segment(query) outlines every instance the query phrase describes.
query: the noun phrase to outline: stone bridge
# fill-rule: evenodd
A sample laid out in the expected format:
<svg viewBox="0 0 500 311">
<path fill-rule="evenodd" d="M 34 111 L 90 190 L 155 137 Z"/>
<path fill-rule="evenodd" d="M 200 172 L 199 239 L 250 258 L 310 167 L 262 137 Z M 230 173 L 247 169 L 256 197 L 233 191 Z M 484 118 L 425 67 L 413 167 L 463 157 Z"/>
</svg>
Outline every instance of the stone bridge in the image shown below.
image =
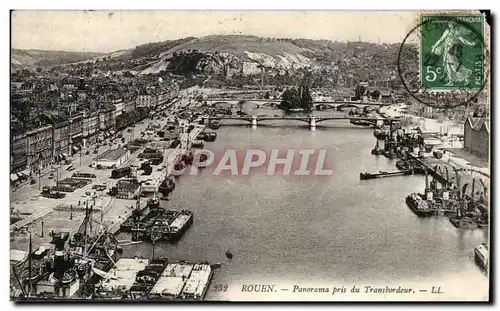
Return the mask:
<svg viewBox="0 0 500 311">
<path fill-rule="evenodd" d="M 390 121 L 390 122 L 395 121 L 395 119 L 381 118 L 360 117 L 350 116 L 330 116 L 326 115 L 316 116 L 264 116 L 250 115 L 248 116 L 226 116 L 204 117 L 206 124 L 207 124 L 212 120 L 237 120 L 250 122 L 252 125 L 252 127 L 256 127 L 259 121 L 274 120 L 294 120 L 306 122 L 312 130 L 316 128 L 316 124 L 323 121 L 334 120 L 356 120 L 368 122 L 372 124 L 377 126 L 381 126 L 385 120 Z"/>
<path fill-rule="evenodd" d="M 313 101 L 313 105 L 315 108 L 320 105 L 325 106 L 332 109 L 342 110 L 344 108 L 363 108 L 371 106 L 380 107 L 390 105 L 390 103 L 374 102 L 348 101 Z M 268 103 L 279 104 L 281 101 L 281 99 L 256 99 L 234 98 L 212 98 L 204 100 L 209 104 L 216 103 L 225 103 L 235 105 L 240 101 L 260 103 L 264 104 Z"/>
</svg>

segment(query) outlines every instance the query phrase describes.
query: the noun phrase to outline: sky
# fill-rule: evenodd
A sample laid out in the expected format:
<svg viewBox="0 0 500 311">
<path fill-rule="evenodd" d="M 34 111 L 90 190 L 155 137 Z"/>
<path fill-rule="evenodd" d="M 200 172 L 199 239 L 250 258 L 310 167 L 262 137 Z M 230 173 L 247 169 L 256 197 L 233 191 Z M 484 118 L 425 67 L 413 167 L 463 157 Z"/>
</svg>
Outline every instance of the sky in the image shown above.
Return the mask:
<svg viewBox="0 0 500 311">
<path fill-rule="evenodd" d="M 377 43 L 400 43 L 413 27 L 415 18 L 414 12 L 382 11 L 215 11 L 13 11 L 11 21 L 11 40 L 13 48 L 106 53 L 134 47 L 145 43 L 176 39 L 191 36 L 198 37 L 217 34 L 239 34 L 269 37 L 324 39 L 336 41 L 355 41 L 359 40 Z"/>
</svg>

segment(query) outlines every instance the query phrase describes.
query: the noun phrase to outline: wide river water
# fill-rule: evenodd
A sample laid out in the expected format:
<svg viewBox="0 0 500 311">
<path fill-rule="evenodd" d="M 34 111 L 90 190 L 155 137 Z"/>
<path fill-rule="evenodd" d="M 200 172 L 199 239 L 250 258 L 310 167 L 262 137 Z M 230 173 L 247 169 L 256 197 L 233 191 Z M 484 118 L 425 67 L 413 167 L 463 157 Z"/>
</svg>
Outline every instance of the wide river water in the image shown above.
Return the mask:
<svg viewBox="0 0 500 311">
<path fill-rule="evenodd" d="M 206 298 L 210 300 L 381 300 L 385 299 L 402 300 L 480 300 L 488 297 L 488 278 L 474 262 L 473 250 L 475 246 L 487 240 L 487 232 L 480 230 L 461 230 L 454 228 L 446 217 L 418 218 L 406 205 L 405 198 L 409 193 L 424 190 L 424 176 L 406 176 L 364 181 L 359 180 L 359 172 L 392 171 L 396 161 L 370 154 L 376 140 L 370 129 L 354 126 L 345 121 L 323 121 L 313 133 L 304 122 L 297 121 L 265 121 L 254 129 L 247 126 L 228 126 L 229 121 L 223 121 L 216 142 L 206 143 L 205 148 L 220 152 L 229 149 L 245 150 L 256 147 L 265 151 L 273 150 L 327 149 L 327 165 L 334 173 L 330 176 L 268 176 L 262 171 L 252 172 L 247 176 L 213 176 L 213 170 L 206 170 L 196 175 L 185 174 L 177 180 L 177 186 L 169 201 L 161 201 L 164 208 L 192 210 L 195 214 L 194 223 L 177 244 L 156 243 L 155 255 L 180 260 L 220 262 L 223 266 L 216 271 Z M 413 288 L 413 292 L 406 294 L 367 294 L 365 285 Z M 125 255 L 152 256 L 152 244 L 142 243 L 126 247 Z M 275 285 L 272 293 L 242 292 L 242 285 L 268 284 Z M 306 293 L 294 291 L 294 285 L 302 287 L 328 287 L 330 293 Z M 280 113 L 273 110 L 260 108 L 257 114 Z M 230 261 L 224 256 L 227 248 L 233 252 L 234 258 Z M 227 285 L 227 291 L 217 291 L 215 285 Z M 346 292 L 338 291 L 332 295 L 332 287 L 346 288 Z M 439 294 L 431 294 L 432 286 L 440 287 Z M 361 289 L 359 293 L 350 292 L 354 285 Z"/>
</svg>

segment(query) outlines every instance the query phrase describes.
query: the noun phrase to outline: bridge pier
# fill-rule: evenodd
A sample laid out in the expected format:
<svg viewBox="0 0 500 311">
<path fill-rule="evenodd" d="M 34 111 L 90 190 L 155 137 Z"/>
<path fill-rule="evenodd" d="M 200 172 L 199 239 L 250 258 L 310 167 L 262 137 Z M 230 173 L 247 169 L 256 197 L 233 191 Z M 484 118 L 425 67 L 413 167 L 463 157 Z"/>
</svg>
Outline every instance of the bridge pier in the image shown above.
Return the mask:
<svg viewBox="0 0 500 311">
<path fill-rule="evenodd" d="M 251 119 L 252 123 L 251 123 L 253 128 L 256 128 L 257 126 L 257 116 L 253 115 L 252 115 Z"/>
<path fill-rule="evenodd" d="M 314 116 L 310 116 L 309 121 L 309 126 L 311 131 L 315 131 L 316 127 L 316 117 Z"/>
</svg>

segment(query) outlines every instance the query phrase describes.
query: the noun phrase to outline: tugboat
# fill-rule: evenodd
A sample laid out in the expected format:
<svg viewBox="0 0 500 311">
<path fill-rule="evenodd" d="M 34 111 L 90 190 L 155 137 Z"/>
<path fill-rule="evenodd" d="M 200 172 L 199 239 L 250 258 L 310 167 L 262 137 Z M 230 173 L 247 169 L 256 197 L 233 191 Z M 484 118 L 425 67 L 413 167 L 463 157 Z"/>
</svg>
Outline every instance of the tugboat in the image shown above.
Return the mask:
<svg viewBox="0 0 500 311">
<path fill-rule="evenodd" d="M 175 182 L 171 179 L 167 177 L 163 181 L 160 185 L 158 189 L 159 192 L 164 196 L 165 196 L 172 192 L 175 188 Z"/>
<path fill-rule="evenodd" d="M 484 244 L 486 243 L 481 243 L 481 244 L 475 247 L 474 252 L 475 260 L 480 266 L 482 268 L 487 271 L 488 270 L 489 262 L 489 250 L 488 245 Z"/>
<path fill-rule="evenodd" d="M 407 204 L 413 212 L 419 216 L 430 216 L 434 214 L 434 210 L 430 207 L 429 203 L 421 198 L 417 193 L 411 193 L 413 194 L 408 195 L 406 199 Z"/>
</svg>

